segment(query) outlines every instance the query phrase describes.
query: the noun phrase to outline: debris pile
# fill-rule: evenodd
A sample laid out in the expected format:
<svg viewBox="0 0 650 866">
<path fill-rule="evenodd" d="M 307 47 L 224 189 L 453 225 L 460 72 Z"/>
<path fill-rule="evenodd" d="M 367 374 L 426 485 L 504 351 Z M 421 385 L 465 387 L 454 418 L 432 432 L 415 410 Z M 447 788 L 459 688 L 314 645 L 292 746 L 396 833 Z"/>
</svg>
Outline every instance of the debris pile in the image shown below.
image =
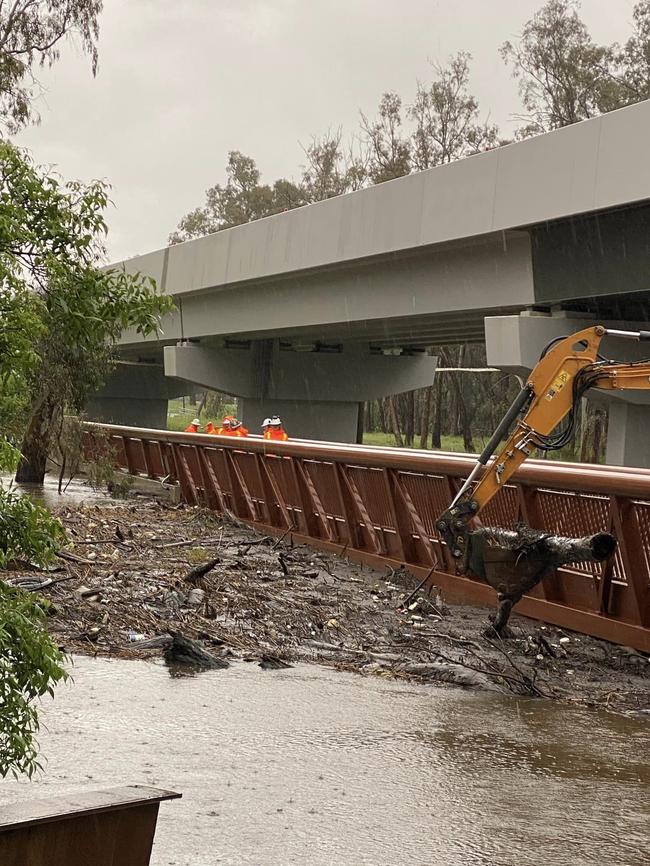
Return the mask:
<svg viewBox="0 0 650 866">
<path fill-rule="evenodd" d="M 199 669 L 224 668 L 237 659 L 256 662 L 266 669 L 286 668 L 299 661 L 317 662 L 345 670 L 424 682 L 432 681 L 530 696 L 556 697 L 632 711 L 648 710 L 650 664 L 644 654 L 514 616 L 512 640 L 485 637 L 485 609 L 447 605 L 438 588 L 424 589 L 405 571 L 381 573 L 310 548 L 294 546 L 289 532 L 279 539 L 261 535 L 248 527 L 200 509 L 151 501 L 131 503 L 67 507 L 58 512 L 71 541 L 60 553 L 60 566 L 47 573 L 19 571 L 5 572 L 0 577 L 44 594 L 51 602 L 50 630 L 60 644 L 70 652 L 144 658 L 163 655 L 170 665 L 190 664 Z"/>
</svg>

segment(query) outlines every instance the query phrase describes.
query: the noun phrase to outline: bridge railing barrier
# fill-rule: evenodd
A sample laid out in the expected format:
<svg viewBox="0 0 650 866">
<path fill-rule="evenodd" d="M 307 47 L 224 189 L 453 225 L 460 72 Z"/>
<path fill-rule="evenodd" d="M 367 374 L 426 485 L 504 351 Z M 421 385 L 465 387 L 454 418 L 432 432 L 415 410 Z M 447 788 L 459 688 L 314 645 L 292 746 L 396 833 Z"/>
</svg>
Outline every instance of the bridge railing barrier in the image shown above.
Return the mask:
<svg viewBox="0 0 650 866">
<path fill-rule="evenodd" d="M 180 484 L 183 501 L 233 515 L 250 524 L 383 568 L 404 565 L 418 577 L 427 577 L 454 599 L 494 605 L 495 592 L 480 579 L 455 575 L 452 560 L 434 525 L 438 515 L 444 511 L 474 464 L 471 456 L 447 452 L 428 452 L 304 441 L 276 443 L 253 437 L 242 439 L 97 424 L 87 425 L 87 449 L 112 448 L 114 463 L 129 473 Z M 605 563 L 586 563 L 562 568 L 535 588 L 516 608 L 521 614 L 650 652 L 650 470 L 529 460 L 482 514 L 483 524 L 512 528 L 518 521 L 553 534 L 579 536 L 610 530 L 618 538 L 617 554 Z"/>
</svg>

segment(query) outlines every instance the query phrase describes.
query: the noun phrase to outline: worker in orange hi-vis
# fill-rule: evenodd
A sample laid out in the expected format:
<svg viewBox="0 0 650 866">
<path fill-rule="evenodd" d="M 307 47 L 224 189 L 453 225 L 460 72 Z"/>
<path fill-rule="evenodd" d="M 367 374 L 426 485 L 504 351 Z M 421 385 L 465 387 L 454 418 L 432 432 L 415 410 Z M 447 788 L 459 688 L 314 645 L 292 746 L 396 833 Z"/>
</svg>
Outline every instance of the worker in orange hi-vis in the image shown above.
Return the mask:
<svg viewBox="0 0 650 866">
<path fill-rule="evenodd" d="M 206 424 L 205 432 L 206 434 L 215 435 L 216 433 L 216 429 L 212 421 L 209 421 L 207 425 Z"/>
<path fill-rule="evenodd" d="M 200 421 L 197 417 L 187 427 L 184 432 L 191 433 L 198 433 L 200 426 Z"/>
<path fill-rule="evenodd" d="M 230 435 L 230 431 L 232 419 L 232 416 L 225 416 L 222 420 L 221 426 L 215 431 L 216 435 Z"/>
<path fill-rule="evenodd" d="M 269 419 L 265 419 L 263 423 L 263 436 L 265 440 L 282 441 L 287 441 L 289 437 L 283 427 L 281 419 L 276 414 Z"/>
<path fill-rule="evenodd" d="M 232 418 L 230 424 L 230 431 L 228 435 L 240 437 L 247 437 L 249 433 L 248 429 L 244 427 L 241 421 L 236 418 Z"/>
</svg>

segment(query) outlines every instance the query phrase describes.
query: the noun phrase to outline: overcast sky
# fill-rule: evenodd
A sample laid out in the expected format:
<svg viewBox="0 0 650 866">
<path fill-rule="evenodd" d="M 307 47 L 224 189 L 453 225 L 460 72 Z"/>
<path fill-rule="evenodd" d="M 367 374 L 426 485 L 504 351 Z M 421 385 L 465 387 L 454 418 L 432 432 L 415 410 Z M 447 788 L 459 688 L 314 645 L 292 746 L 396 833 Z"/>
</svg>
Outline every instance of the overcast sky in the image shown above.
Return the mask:
<svg viewBox="0 0 650 866">
<path fill-rule="evenodd" d="M 427 80 L 431 60 L 443 61 L 461 48 L 473 54 L 472 87 L 484 111 L 509 132 L 510 116 L 518 107 L 517 89 L 497 52 L 504 39 L 514 38 L 542 0 L 332 0 L 106 0 L 101 22 L 100 59 L 97 77 L 93 79 L 88 61 L 72 43 L 65 46 L 60 64 L 40 77 L 46 88 L 38 106 L 43 121 L 19 135 L 15 141 L 31 149 L 37 162 L 55 166 L 68 179 L 106 178 L 111 184 L 115 208 L 109 212 L 111 261 L 160 248 L 183 214 L 203 202 L 205 188 L 223 180 L 227 152 L 235 148 L 255 158 L 267 182 L 282 176 L 298 178 L 304 160 L 301 145 L 331 126 L 356 131 L 360 108 L 372 115 L 383 91 L 394 88 L 408 103 L 418 79 Z M 633 0 L 583 0 L 582 15 L 597 42 L 624 41 L 629 31 Z"/>
</svg>

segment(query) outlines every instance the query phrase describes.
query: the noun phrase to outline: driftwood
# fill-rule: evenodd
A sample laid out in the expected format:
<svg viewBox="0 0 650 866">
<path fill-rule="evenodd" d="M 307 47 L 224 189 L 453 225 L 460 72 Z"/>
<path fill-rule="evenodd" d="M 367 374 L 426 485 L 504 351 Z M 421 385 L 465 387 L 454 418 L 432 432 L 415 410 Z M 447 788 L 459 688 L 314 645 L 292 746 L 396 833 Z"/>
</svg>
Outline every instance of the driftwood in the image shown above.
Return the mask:
<svg viewBox="0 0 650 866">
<path fill-rule="evenodd" d="M 292 668 L 293 666 L 274 655 L 266 653 L 260 656 L 259 666 L 264 669 L 285 669 Z"/>
<path fill-rule="evenodd" d="M 192 568 L 184 578 L 185 582 L 189 583 L 195 586 L 199 586 L 201 578 L 214 568 L 220 561 L 218 557 L 212 559 L 193 568 Z"/>
<path fill-rule="evenodd" d="M 493 621 L 493 630 L 499 636 L 503 635 L 513 607 L 521 598 L 557 567 L 571 563 L 601 561 L 612 555 L 616 547 L 616 539 L 608 532 L 577 538 L 554 536 L 532 529 L 524 524 L 518 524 L 514 531 L 492 527 L 483 527 L 470 534 L 470 570 L 482 577 L 497 591 L 498 609 Z"/>
<path fill-rule="evenodd" d="M 171 633 L 172 641 L 165 651 L 164 657 L 167 664 L 173 666 L 185 666 L 200 670 L 229 668 L 228 661 L 211 654 L 198 642 L 188 638 L 177 632 Z"/>
<path fill-rule="evenodd" d="M 496 686 L 486 673 L 465 663 L 448 660 L 434 660 L 429 662 L 415 663 L 409 663 L 402 666 L 401 670 L 409 674 L 469 688 L 475 688 L 485 690 L 495 690 Z"/>
</svg>

